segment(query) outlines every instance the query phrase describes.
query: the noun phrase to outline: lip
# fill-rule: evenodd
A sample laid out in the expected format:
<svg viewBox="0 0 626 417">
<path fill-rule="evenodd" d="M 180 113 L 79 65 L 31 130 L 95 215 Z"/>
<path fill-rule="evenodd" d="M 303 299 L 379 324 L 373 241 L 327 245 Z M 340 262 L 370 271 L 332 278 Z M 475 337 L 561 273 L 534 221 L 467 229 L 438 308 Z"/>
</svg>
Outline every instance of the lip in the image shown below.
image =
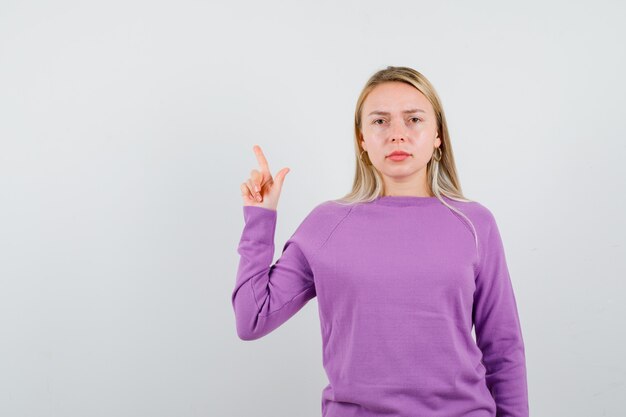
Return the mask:
<svg viewBox="0 0 626 417">
<path fill-rule="evenodd" d="M 409 153 L 404 151 L 403 151 L 398 150 L 394 151 L 389 154 L 388 153 L 388 157 L 395 156 L 407 156 L 411 155 Z"/>
<path fill-rule="evenodd" d="M 387 158 L 393 161 L 402 161 L 406 159 L 410 156 L 410 154 L 404 151 L 397 150 L 390 153 L 387 157 Z"/>
</svg>

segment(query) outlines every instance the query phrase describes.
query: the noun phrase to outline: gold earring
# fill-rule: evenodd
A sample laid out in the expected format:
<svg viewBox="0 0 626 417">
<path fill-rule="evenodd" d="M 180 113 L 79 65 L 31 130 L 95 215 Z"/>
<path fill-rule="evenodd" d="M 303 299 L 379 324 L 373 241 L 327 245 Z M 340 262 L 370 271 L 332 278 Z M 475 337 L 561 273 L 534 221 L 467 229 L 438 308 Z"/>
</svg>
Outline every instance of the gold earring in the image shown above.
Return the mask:
<svg viewBox="0 0 626 417">
<path fill-rule="evenodd" d="M 436 147 L 435 150 L 435 152 L 433 153 L 433 157 L 438 163 L 441 160 L 443 152 L 442 151 L 440 147 Z M 438 152 L 438 156 L 435 156 L 435 153 L 438 151 L 436 150 L 440 151 Z"/>
<path fill-rule="evenodd" d="M 366 161 L 363 160 L 363 153 L 367 152 L 365 151 L 367 150 L 363 150 L 360 154 L 360 158 L 363 163 L 367 165 L 368 165 Z"/>
</svg>

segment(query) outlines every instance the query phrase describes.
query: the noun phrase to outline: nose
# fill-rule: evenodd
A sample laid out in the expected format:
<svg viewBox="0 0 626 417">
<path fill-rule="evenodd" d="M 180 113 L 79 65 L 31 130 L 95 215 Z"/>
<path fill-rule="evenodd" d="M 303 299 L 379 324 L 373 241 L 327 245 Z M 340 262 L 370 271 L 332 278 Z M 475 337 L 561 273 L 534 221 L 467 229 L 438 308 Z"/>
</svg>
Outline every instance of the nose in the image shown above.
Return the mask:
<svg viewBox="0 0 626 417">
<path fill-rule="evenodd" d="M 404 142 L 406 139 L 406 135 L 404 132 L 404 127 L 400 124 L 396 124 L 396 126 L 392 129 L 391 130 L 390 135 L 391 141 L 395 143 L 398 142 Z"/>
</svg>

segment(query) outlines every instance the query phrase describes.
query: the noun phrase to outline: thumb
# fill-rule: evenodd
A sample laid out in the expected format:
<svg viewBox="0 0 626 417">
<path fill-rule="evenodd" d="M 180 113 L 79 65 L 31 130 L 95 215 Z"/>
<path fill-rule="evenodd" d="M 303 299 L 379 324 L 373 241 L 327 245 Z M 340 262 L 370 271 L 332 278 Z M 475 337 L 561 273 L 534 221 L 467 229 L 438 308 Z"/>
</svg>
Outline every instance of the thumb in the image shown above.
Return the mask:
<svg viewBox="0 0 626 417">
<path fill-rule="evenodd" d="M 288 168 L 283 168 L 276 174 L 274 178 L 274 182 L 278 185 L 279 190 L 281 190 L 286 174 L 291 170 Z"/>
</svg>

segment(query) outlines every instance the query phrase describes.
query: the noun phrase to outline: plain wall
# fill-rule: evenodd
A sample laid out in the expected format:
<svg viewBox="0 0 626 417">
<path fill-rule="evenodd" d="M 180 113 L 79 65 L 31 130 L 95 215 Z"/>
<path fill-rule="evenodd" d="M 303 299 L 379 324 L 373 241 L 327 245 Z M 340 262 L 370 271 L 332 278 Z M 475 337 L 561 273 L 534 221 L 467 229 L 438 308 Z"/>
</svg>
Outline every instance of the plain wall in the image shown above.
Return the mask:
<svg viewBox="0 0 626 417">
<path fill-rule="evenodd" d="M 325 384 L 317 303 L 314 298 L 292 319 L 262 339 L 244 342 L 237 337 L 231 300 L 238 260 L 237 246 L 244 223 L 239 186 L 257 165 L 251 146 L 260 144 L 273 172 L 290 166 L 279 204 L 275 260 L 287 238 L 315 205 L 349 192 L 354 172 L 353 124 L 355 102 L 368 77 L 388 65 L 412 66 L 431 80 L 443 101 L 463 192 L 492 210 L 500 226 L 518 305 L 526 348 L 531 416 L 619 416 L 626 407 L 625 328 L 625 129 L 625 5 L 618 1 L 434 2 L 317 1 L 313 2 L 1 1 L 0 14 L 0 416 L 76 416 L 321 416 L 321 393 Z"/>
</svg>

